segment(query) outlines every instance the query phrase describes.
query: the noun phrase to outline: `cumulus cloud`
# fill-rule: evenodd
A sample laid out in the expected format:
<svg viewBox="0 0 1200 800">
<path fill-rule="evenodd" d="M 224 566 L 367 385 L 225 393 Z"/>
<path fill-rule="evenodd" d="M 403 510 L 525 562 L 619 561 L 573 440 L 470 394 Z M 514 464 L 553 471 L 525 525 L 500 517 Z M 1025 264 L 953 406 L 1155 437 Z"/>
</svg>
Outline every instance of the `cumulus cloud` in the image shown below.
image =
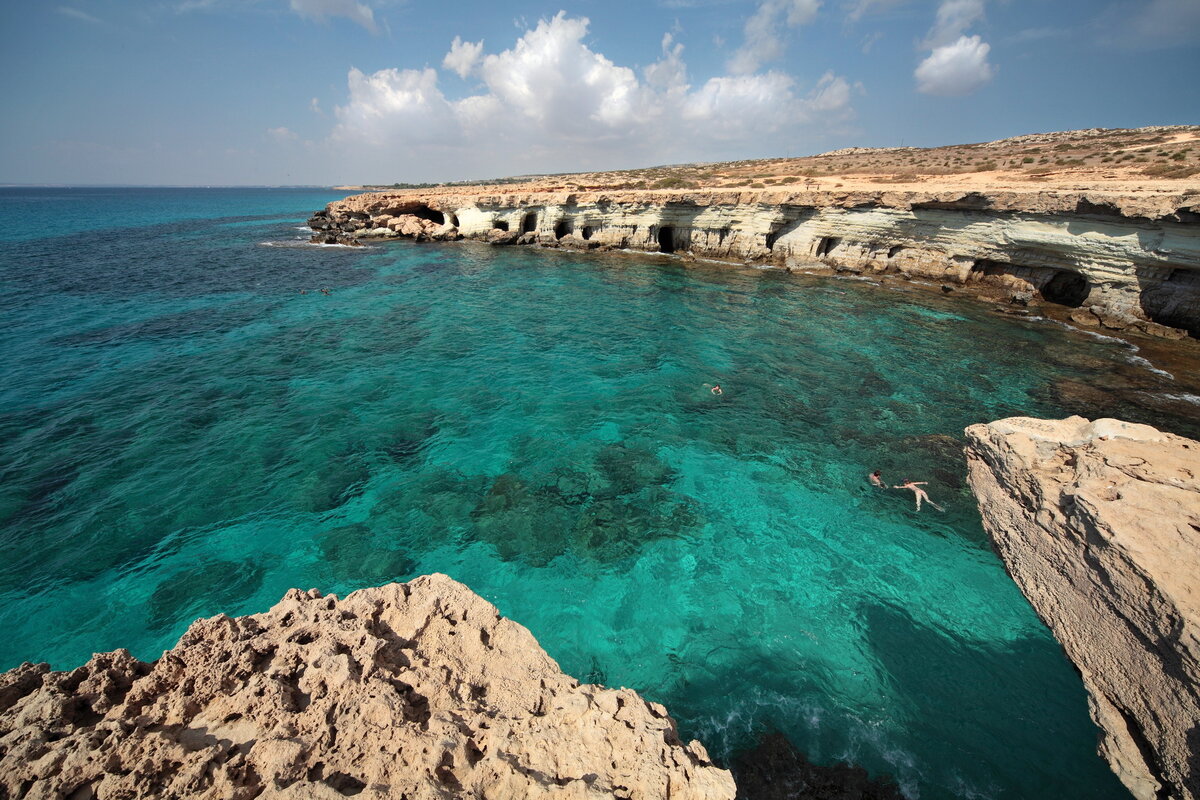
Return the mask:
<svg viewBox="0 0 1200 800">
<path fill-rule="evenodd" d="M 296 141 L 300 136 L 286 127 L 276 127 L 267 130 L 267 134 L 274 139 L 281 142 Z"/>
<path fill-rule="evenodd" d="M 941 96 L 963 96 L 978 89 L 991 80 L 995 73 L 994 67 L 987 61 L 990 47 L 979 35 L 965 36 L 967 29 L 984 17 L 984 0 L 943 0 L 937 11 L 935 22 L 922 45 L 932 51 L 918 66 L 914 73 L 919 92 Z"/>
<path fill-rule="evenodd" d="M 755 12 L 747 20 L 744 26 L 744 42 L 731 58 L 728 65 L 731 72 L 738 74 L 752 73 L 762 65 L 776 60 L 783 55 L 785 44 L 780 34 L 786 28 L 794 28 L 809 22 L 815 17 L 821 4 L 821 0 L 763 0 Z"/>
<path fill-rule="evenodd" d="M 351 0 L 290 0 L 290 6 L 291 10 L 303 17 L 320 21 L 333 17 L 343 17 L 349 19 L 372 33 L 377 33 L 377 27 L 372 9 L 367 4 Z"/>
<path fill-rule="evenodd" d="M 369 75 L 352 68 L 348 78 L 349 99 L 335 110 L 337 123 L 327 144 L 345 157 L 347 167 L 372 170 L 361 178 L 375 178 L 385 163 L 391 175 L 401 169 L 406 179 L 446 178 L 448 170 L 474 172 L 475 176 L 626 166 L 657 159 L 674 161 L 746 156 L 773 142 L 792 146 L 806 125 L 819 121 L 835 125 L 852 117 L 852 87 L 842 78 L 829 72 L 805 93 L 792 76 L 777 72 L 716 76 L 693 88 L 689 81 L 683 46 L 670 33 L 663 35 L 660 58 L 638 73 L 591 49 L 584 41 L 590 21 L 560 13 L 524 33 L 513 46 L 501 52 L 448 61 L 447 68 L 455 70 L 467 62 L 483 84 L 478 93 L 458 100 L 445 96 L 434 69 L 384 69 Z"/>
<path fill-rule="evenodd" d="M 954 42 L 973 24 L 981 19 L 984 13 L 983 0 L 943 0 L 937 11 L 935 23 L 925 41 L 925 47 L 936 48 Z"/>
<path fill-rule="evenodd" d="M 443 66 L 457 73 L 460 77 L 465 79 L 472 71 L 480 58 L 483 46 L 483 40 L 475 43 L 462 41 L 460 37 L 455 36 L 450 50 L 443 59 Z"/>
<path fill-rule="evenodd" d="M 957 41 L 936 48 L 915 70 L 918 90 L 924 93 L 942 96 L 961 96 L 971 93 L 991 80 L 995 71 L 986 59 L 991 47 L 978 36 L 961 36 Z"/>
</svg>

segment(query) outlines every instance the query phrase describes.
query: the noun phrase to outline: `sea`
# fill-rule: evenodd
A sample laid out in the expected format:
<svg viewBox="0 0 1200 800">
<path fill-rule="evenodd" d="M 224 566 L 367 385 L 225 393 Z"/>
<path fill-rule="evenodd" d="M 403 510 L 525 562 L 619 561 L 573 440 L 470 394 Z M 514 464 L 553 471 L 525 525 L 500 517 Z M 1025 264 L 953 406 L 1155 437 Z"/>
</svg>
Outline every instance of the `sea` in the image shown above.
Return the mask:
<svg viewBox="0 0 1200 800">
<path fill-rule="evenodd" d="M 629 687 L 669 707 L 685 739 L 697 737 L 723 765 L 777 731 L 819 764 L 848 761 L 896 780 L 909 798 L 1114 798 L 1128 795 L 1100 757 L 1080 678 L 992 552 L 964 474 L 963 428 L 1007 416 L 1115 415 L 1195 436 L 1200 406 L 1145 400 L 1179 393 L 1171 378 L 1122 342 L 908 288 L 661 256 L 398 242 L 360 248 L 308 245 L 305 218 L 344 193 L 305 189 L 16 189 L 0 191 L 0 670 L 37 660 L 65 670 L 116 647 L 152 661 L 198 617 L 265 612 L 292 586 L 337 594 L 439 571 L 463 582 L 531 631 L 564 670 L 582 681 Z M 920 479 L 944 512 L 915 506 L 911 492 L 872 488 L 866 474 L 878 468 L 889 483 Z"/>
</svg>

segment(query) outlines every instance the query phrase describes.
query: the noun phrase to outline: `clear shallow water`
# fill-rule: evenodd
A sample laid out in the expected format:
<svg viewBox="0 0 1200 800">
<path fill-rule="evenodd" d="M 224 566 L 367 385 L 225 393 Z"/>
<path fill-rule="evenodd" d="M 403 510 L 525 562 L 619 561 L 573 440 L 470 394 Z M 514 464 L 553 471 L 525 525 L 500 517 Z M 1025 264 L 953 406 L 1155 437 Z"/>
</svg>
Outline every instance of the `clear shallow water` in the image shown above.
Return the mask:
<svg viewBox="0 0 1200 800">
<path fill-rule="evenodd" d="M 0 314 L 0 669 L 30 658 L 72 668 L 96 651 L 122 647 L 151 660 L 200 615 L 261 612 L 293 585 L 339 592 L 441 570 L 466 583 L 530 629 L 566 671 L 582 679 L 632 687 L 667 705 L 684 729 L 722 759 L 776 728 L 818 761 L 847 759 L 896 776 L 912 797 L 1124 797 L 1123 789 L 1094 752 L 1095 738 L 1079 679 L 988 548 L 959 455 L 964 425 L 1015 414 L 1057 416 L 1091 407 L 1195 435 L 1195 420 L 1123 401 L 1170 391 L 1171 381 L 1130 364 L 1127 348 L 929 297 L 839 281 L 673 261 L 452 245 L 358 249 L 291 246 L 305 217 L 335 195 L 312 192 L 121 190 L 98 191 L 0 191 Z M 948 513 L 914 512 L 910 495 L 869 489 L 864 475 L 876 467 L 892 480 L 921 478 Z M 33 208 L 53 208 L 48 224 L 29 226 Z M 1117 397 L 1094 387 L 1115 380 L 1130 391 Z"/>
</svg>

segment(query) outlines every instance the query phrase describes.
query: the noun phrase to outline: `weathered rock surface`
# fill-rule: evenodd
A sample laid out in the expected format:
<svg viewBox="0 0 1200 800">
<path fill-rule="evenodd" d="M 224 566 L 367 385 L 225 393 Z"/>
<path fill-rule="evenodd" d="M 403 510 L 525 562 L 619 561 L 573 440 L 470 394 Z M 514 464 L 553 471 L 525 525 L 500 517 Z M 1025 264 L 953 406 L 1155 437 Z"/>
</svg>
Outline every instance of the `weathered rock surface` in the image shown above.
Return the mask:
<svg viewBox="0 0 1200 800">
<path fill-rule="evenodd" d="M 72 672 L 50 672 L 46 665 L 25 665 L 0 676 L 0 796 L 18 798 L 383 798 L 524 798 L 529 797 L 734 798 L 731 774 L 712 765 L 700 742 L 682 743 L 666 710 L 628 690 L 580 684 L 563 673 L 524 627 L 500 616 L 492 605 L 444 575 L 428 575 L 410 582 L 357 591 L 342 599 L 293 589 L 268 613 L 240 618 L 219 617 L 195 622 L 176 646 L 151 665 L 139 662 L 123 650 L 99 655 Z"/>
<path fill-rule="evenodd" d="M 603 247 L 692 254 L 705 257 L 872 274 L 894 273 L 943 285 L 969 287 L 990 298 L 1044 301 L 1094 311 L 1085 319 L 1110 328 L 1157 336 L 1200 335 L 1200 196 L 1191 192 L 1145 196 L 1107 192 L 1029 191 L 805 191 L 774 189 L 751 191 L 492 191 L 472 192 L 441 190 L 366 193 L 332 203 L 309 222 L 316 228 L 356 236 L 430 238 L 470 237 L 502 243 L 518 242 L 589 249 Z"/>
<path fill-rule="evenodd" d="M 1008 570 L 1083 675 L 1093 717 L 1103 731 L 1099 750 L 1136 798 L 1194 798 L 1200 795 L 1200 516 L 1200 443 L 1142 425 L 1072 417 L 1059 421 L 1013 418 L 967 428 L 969 480 L 981 506 L 984 524 Z"/>
</svg>

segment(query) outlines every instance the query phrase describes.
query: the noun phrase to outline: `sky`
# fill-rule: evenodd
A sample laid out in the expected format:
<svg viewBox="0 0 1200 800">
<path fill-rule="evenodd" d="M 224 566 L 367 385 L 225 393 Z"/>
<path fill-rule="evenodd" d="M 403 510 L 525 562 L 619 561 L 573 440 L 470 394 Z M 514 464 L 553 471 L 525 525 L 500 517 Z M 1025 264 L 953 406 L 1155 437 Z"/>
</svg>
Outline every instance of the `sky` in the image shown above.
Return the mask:
<svg viewBox="0 0 1200 800">
<path fill-rule="evenodd" d="M 0 65 L 6 78 L 0 125 L 0 183 L 163 185 L 323 185 L 468 180 L 517 175 L 813 154 L 847 146 L 938 146 L 1055 130 L 1200 123 L 1200 0 L 523 0 L 450 3 L 400 0 L 0 0 Z"/>
</svg>

